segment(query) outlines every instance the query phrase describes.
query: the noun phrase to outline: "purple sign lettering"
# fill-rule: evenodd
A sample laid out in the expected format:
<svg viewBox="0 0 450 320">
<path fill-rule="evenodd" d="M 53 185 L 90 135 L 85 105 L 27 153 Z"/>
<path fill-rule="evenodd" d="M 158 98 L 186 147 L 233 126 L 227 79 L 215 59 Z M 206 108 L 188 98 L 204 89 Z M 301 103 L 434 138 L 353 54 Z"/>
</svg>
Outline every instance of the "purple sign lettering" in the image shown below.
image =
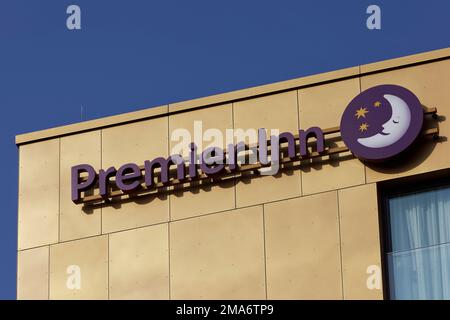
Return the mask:
<svg viewBox="0 0 450 320">
<path fill-rule="evenodd" d="M 91 189 L 95 185 L 96 179 L 96 174 L 95 170 L 91 165 L 85 164 L 81 164 L 71 168 L 72 192 L 72 201 L 75 203 L 80 203 L 80 198 L 81 192 Z M 81 173 L 87 173 L 88 175 L 86 181 L 80 181 L 80 177 Z"/>
<path fill-rule="evenodd" d="M 131 192 L 139 188 L 141 184 L 140 180 L 142 176 L 139 166 L 133 163 L 129 163 L 122 166 L 117 170 L 116 177 L 116 184 L 118 188 L 125 192 Z"/>
<path fill-rule="evenodd" d="M 80 193 L 94 187 L 98 178 L 99 183 L 99 195 L 107 199 L 110 188 L 111 178 L 115 177 L 115 185 L 125 193 L 133 192 L 142 187 L 142 179 L 147 189 L 156 187 L 155 169 L 160 167 L 160 180 L 163 185 L 171 182 L 170 168 L 176 165 L 176 179 L 180 181 L 186 179 L 186 174 L 193 180 L 199 175 L 197 164 L 197 146 L 191 142 L 189 158 L 188 172 L 186 172 L 186 163 L 180 155 L 173 155 L 167 158 L 160 157 L 144 162 L 144 177 L 141 169 L 137 164 L 129 163 L 122 166 L 117 170 L 113 167 L 99 170 L 98 176 L 91 165 L 80 165 L 72 168 L 72 200 L 76 203 L 80 202 Z M 260 164 L 265 165 L 279 162 L 280 144 L 287 143 L 288 158 L 305 157 L 309 154 L 307 146 L 309 138 L 316 138 L 316 152 L 320 153 L 324 151 L 324 135 L 321 129 L 316 126 L 305 131 L 299 129 L 299 150 L 297 150 L 296 139 L 292 133 L 284 132 L 277 136 L 271 136 L 271 159 L 268 158 L 267 131 L 262 128 L 258 130 L 258 139 L 257 152 Z M 227 157 L 221 148 L 215 147 L 208 148 L 200 154 L 200 173 L 211 176 L 221 174 L 227 165 L 230 171 L 238 170 L 237 160 L 239 153 L 246 150 L 245 142 L 240 142 L 235 145 L 231 144 L 227 145 Z M 88 172 L 88 180 L 80 182 L 80 175 L 84 172 Z"/>
</svg>

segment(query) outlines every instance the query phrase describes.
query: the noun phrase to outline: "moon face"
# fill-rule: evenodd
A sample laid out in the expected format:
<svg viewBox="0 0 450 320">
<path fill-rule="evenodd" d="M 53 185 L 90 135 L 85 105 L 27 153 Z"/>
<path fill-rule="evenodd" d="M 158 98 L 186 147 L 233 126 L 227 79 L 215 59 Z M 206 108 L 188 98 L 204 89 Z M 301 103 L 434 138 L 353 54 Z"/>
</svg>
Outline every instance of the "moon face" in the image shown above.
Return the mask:
<svg viewBox="0 0 450 320">
<path fill-rule="evenodd" d="M 368 89 L 357 95 L 349 104 L 346 108 L 342 116 L 340 126 L 341 137 L 345 144 L 354 155 L 362 160 L 371 161 L 380 161 L 389 159 L 401 153 L 409 147 L 416 139 L 422 129 L 424 113 L 423 108 L 418 98 L 409 90 L 403 87 L 396 85 L 380 85 Z"/>
<path fill-rule="evenodd" d="M 387 122 L 382 125 L 383 131 L 381 132 L 366 138 L 358 138 L 357 141 L 364 146 L 371 148 L 382 148 L 394 144 L 402 138 L 409 128 L 411 120 L 411 113 L 408 106 L 404 100 L 394 95 L 387 94 L 383 97 L 390 103 L 392 110 L 392 116 Z"/>
</svg>

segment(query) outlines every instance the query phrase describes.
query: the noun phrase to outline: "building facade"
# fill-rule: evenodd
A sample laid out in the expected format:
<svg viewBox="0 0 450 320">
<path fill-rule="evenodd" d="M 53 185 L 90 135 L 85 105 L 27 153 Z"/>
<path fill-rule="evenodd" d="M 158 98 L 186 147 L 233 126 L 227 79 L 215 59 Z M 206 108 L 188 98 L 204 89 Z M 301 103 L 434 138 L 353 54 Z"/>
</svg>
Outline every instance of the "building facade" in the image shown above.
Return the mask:
<svg viewBox="0 0 450 320">
<path fill-rule="evenodd" d="M 415 55 L 198 99 L 16 136 L 19 153 L 18 267 L 17 299 L 355 299 L 450 298 L 450 259 L 450 194 L 448 190 L 450 165 L 450 145 L 446 138 L 450 133 L 450 124 L 446 118 L 450 113 L 450 48 Z M 177 147 L 177 130 L 182 129 L 194 138 L 199 127 L 204 132 L 222 133 L 224 138 L 229 130 L 267 128 L 297 134 L 302 129 L 321 127 L 326 134 L 325 150 L 335 150 L 295 160 L 288 162 L 278 174 L 266 175 L 251 169 L 181 182 L 176 177 L 147 194 L 127 193 L 112 187 L 111 196 L 99 197 L 99 183 L 90 190 L 80 190 L 81 200 L 74 203 L 72 167 L 87 163 L 97 171 L 136 162 L 140 167 L 148 160 L 170 156 Z M 339 131 L 342 116 L 350 101 L 369 88 L 389 84 L 402 86 L 416 95 L 425 111 L 422 133 L 400 157 L 375 163 L 359 158 L 346 148 Z M 199 141 L 199 152 L 208 144 L 226 148 L 225 142 L 201 134 Z M 80 183 L 90 178 L 80 174 Z M 180 154 L 187 156 L 186 149 L 180 148 Z"/>
</svg>

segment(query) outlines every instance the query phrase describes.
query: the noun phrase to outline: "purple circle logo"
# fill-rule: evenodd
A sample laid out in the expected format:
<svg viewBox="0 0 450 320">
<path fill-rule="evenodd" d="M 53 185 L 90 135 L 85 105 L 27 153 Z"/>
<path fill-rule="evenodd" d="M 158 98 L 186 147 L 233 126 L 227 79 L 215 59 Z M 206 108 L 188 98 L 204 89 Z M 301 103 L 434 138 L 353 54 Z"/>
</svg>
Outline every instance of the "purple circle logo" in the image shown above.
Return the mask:
<svg viewBox="0 0 450 320">
<path fill-rule="evenodd" d="M 343 140 L 352 153 L 359 158 L 371 161 L 376 161 L 388 159 L 400 153 L 409 147 L 418 136 L 422 128 L 423 122 L 423 109 L 418 98 L 410 91 L 403 87 L 395 85 L 380 85 L 366 90 L 361 93 L 352 100 L 342 115 L 340 127 L 341 135 Z"/>
</svg>

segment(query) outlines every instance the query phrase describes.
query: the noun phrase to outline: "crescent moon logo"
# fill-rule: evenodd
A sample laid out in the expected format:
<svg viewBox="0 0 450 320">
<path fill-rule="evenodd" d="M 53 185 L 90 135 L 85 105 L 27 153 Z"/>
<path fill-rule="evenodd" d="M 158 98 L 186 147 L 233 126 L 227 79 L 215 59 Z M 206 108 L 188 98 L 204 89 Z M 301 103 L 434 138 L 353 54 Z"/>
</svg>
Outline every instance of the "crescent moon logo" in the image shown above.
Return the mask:
<svg viewBox="0 0 450 320">
<path fill-rule="evenodd" d="M 384 95 L 384 98 L 390 103 L 392 110 L 392 116 L 387 122 L 382 125 L 383 131 L 372 136 L 364 138 L 358 138 L 357 141 L 364 146 L 371 148 L 382 148 L 393 144 L 400 140 L 408 130 L 411 120 L 411 113 L 406 103 L 399 97 L 392 95 Z"/>
<path fill-rule="evenodd" d="M 366 90 L 353 99 L 347 107 L 342 116 L 340 129 L 342 137 L 344 141 L 353 154 L 362 159 L 370 161 L 378 161 L 388 159 L 402 152 L 412 144 L 419 134 L 422 128 L 423 122 L 423 109 L 417 97 L 410 91 L 403 87 L 395 85 L 381 85 Z"/>
</svg>

